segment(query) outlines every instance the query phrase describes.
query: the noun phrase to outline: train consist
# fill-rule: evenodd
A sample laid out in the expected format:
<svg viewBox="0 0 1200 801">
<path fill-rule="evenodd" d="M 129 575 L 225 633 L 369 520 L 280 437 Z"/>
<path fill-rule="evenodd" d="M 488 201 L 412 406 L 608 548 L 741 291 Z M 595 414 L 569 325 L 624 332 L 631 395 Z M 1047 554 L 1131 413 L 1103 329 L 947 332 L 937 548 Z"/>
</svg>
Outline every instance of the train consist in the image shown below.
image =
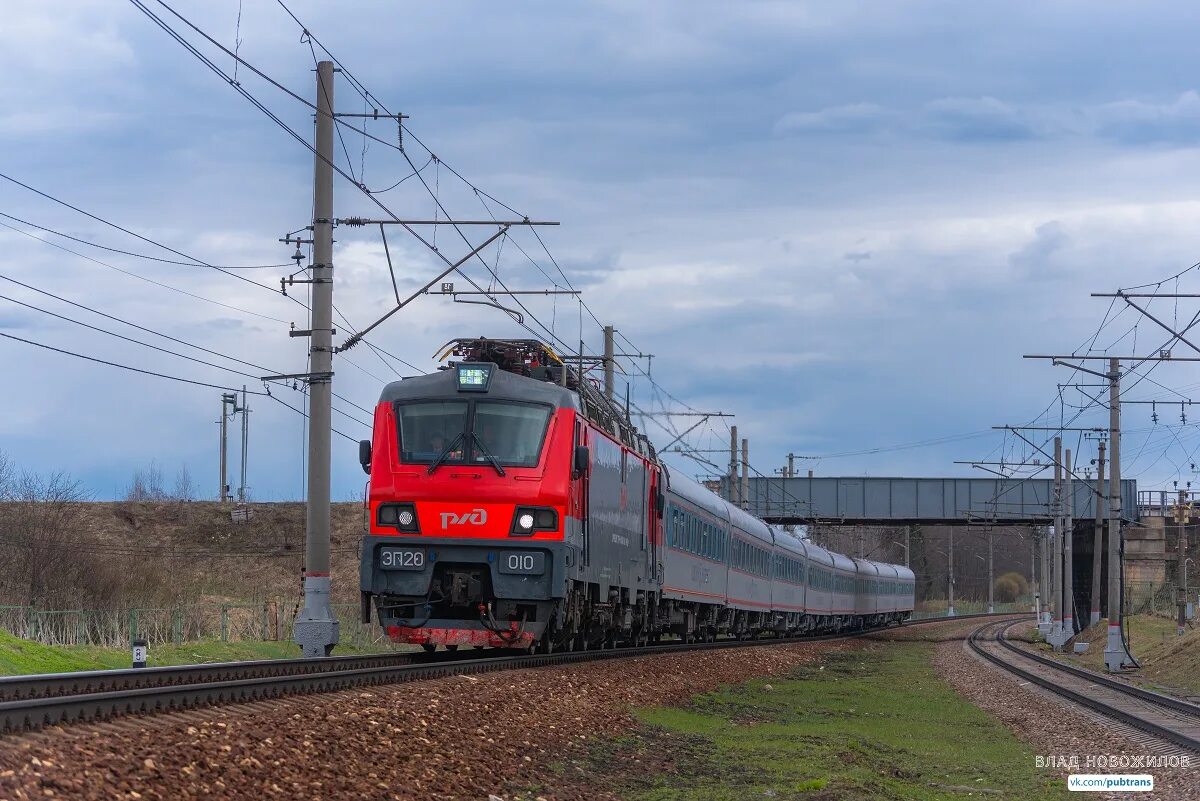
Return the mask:
<svg viewBox="0 0 1200 801">
<path fill-rule="evenodd" d="M 905 567 L 839 555 L 769 525 L 660 463 L 648 439 L 578 370 L 537 341 L 476 339 L 448 342 L 449 366 L 433 374 L 391 383 L 384 389 L 374 413 L 373 439 L 360 444 L 360 461 L 370 476 L 368 500 L 369 529 L 363 540 L 360 570 L 363 621 L 369 622 L 373 611 L 391 639 L 435 648 L 465 645 L 550 651 L 652 642 L 671 634 L 688 641 L 834 631 L 903 622 L 914 609 L 914 575 Z"/>
</svg>

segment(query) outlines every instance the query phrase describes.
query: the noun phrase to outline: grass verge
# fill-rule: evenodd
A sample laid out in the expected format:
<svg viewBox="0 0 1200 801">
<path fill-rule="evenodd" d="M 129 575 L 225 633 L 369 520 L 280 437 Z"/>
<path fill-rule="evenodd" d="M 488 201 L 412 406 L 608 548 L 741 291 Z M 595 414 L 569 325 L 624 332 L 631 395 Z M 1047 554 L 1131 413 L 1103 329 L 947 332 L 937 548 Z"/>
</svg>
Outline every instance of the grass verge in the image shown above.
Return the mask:
<svg viewBox="0 0 1200 801">
<path fill-rule="evenodd" d="M 731 801 L 751 798 L 860 800 L 877 799 L 933 800 L 990 797 L 1009 799 L 1054 799 L 1067 797 L 1060 779 L 1035 769 L 1034 751 L 1016 739 L 1002 724 L 965 700 L 936 676 L 930 664 L 929 643 L 895 643 L 832 656 L 821 666 L 802 669 L 783 679 L 761 680 L 700 696 L 688 708 L 652 708 L 637 712 L 642 725 L 628 736 L 593 749 L 589 765 L 564 766 L 563 780 L 602 777 L 607 789 L 619 797 L 644 801 Z"/>
<path fill-rule="evenodd" d="M 0 630 L 0 675 L 71 672 L 75 671 L 126 668 L 131 664 L 130 652 L 124 649 L 89 646 L 50 646 L 16 637 Z M 203 641 L 151 647 L 148 660 L 149 666 L 159 666 L 283 658 L 297 658 L 301 656 L 299 647 L 292 642 L 269 641 Z M 369 651 L 346 645 L 337 647 L 337 655 L 364 653 Z"/>
<path fill-rule="evenodd" d="M 1131 615 L 1127 620 L 1130 647 L 1143 669 L 1129 673 L 1127 677 L 1147 688 L 1185 697 L 1200 696 L 1200 628 L 1189 624 L 1182 637 L 1177 636 L 1176 619 L 1146 614 Z M 1047 654 L 1101 673 L 1105 672 L 1104 656 L 1107 634 L 1107 620 L 1103 620 L 1079 633 L 1072 642 L 1090 642 L 1088 653 L 1076 655 L 1070 647 L 1064 652 L 1056 654 L 1043 641 L 1038 647 Z"/>
</svg>

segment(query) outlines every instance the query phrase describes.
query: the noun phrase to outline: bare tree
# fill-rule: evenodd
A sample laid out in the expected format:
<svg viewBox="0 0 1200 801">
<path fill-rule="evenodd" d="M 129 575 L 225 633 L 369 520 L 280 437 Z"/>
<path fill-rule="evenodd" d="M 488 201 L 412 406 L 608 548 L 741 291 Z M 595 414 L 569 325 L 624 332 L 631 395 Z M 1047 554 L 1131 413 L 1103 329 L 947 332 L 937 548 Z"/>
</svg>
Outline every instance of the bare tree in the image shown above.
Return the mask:
<svg viewBox="0 0 1200 801">
<path fill-rule="evenodd" d="M 4 544 L 12 556 L 4 572 L 5 594 L 27 605 L 45 607 L 56 603 L 71 604 L 76 599 L 79 582 L 86 581 L 86 568 L 91 556 L 80 552 L 76 542 L 82 527 L 79 504 L 87 497 L 80 484 L 66 473 L 57 472 L 45 477 L 26 472 L 13 482 L 9 500 L 0 511 L 0 527 Z"/>
<path fill-rule="evenodd" d="M 14 478 L 14 469 L 6 454 L 0 450 L 0 502 L 11 500 L 12 489 Z"/>
<path fill-rule="evenodd" d="M 155 460 L 151 460 L 148 468 L 136 470 L 126 493 L 126 500 L 131 502 L 144 501 L 160 501 L 166 499 L 167 495 L 164 487 L 162 469 Z"/>
<path fill-rule="evenodd" d="M 187 465 L 185 462 L 177 472 L 173 494 L 173 499 L 177 501 L 188 502 L 195 500 L 196 494 L 196 487 Z"/>
</svg>

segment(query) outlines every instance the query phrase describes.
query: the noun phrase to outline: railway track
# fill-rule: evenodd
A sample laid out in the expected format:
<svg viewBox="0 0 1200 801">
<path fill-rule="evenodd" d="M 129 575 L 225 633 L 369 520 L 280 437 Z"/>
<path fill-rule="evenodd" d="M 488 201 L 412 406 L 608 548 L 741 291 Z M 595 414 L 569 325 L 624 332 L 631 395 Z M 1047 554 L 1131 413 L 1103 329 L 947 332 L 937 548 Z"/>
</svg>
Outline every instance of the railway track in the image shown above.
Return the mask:
<svg viewBox="0 0 1200 801">
<path fill-rule="evenodd" d="M 128 715 L 190 709 L 202 706 L 267 700 L 295 694 L 330 692 L 365 686 L 412 682 L 458 675 L 688 651 L 843 639 L 880 630 L 874 629 L 840 634 L 744 641 L 724 640 L 708 643 L 678 643 L 604 650 L 527 655 L 477 656 L 478 652 L 386 654 L 308 659 L 268 660 L 200 665 L 21 676 L 0 678 L 0 734 Z M 963 615 L 952 618 L 932 618 L 907 622 L 907 626 L 985 617 L 990 615 Z"/>
<path fill-rule="evenodd" d="M 1105 717 L 1194 753 L 1200 753 L 1200 706 L 1175 698 L 1133 686 L 1100 674 L 1031 652 L 1008 641 L 1006 633 L 1017 621 L 1010 620 L 988 622 L 971 633 L 967 643 L 973 652 L 1008 672 Z"/>
</svg>

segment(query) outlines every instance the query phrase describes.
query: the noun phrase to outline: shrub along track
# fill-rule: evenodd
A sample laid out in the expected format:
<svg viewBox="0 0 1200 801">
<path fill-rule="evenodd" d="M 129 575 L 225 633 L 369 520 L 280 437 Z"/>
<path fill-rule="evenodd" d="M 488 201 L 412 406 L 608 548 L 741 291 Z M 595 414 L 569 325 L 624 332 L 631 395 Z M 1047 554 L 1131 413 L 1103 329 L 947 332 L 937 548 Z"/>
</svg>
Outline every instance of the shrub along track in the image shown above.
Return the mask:
<svg viewBox="0 0 1200 801">
<path fill-rule="evenodd" d="M 430 680 L 452 676 L 685 652 L 757 647 L 794 642 L 816 642 L 856 637 L 868 632 L 853 632 L 841 634 L 742 641 L 733 640 L 691 644 L 673 643 L 642 647 L 552 654 L 477 657 L 471 652 L 436 654 L 393 654 L 315 659 L 267 660 L 251 662 L 0 678 L 0 732 L 18 732 L 50 725 L 69 724 L 126 715 L 190 709 L 203 706 L 264 701 L 296 694 L 333 692 L 360 687 Z M 988 616 L 975 615 L 910 621 L 906 626 Z"/>
</svg>

